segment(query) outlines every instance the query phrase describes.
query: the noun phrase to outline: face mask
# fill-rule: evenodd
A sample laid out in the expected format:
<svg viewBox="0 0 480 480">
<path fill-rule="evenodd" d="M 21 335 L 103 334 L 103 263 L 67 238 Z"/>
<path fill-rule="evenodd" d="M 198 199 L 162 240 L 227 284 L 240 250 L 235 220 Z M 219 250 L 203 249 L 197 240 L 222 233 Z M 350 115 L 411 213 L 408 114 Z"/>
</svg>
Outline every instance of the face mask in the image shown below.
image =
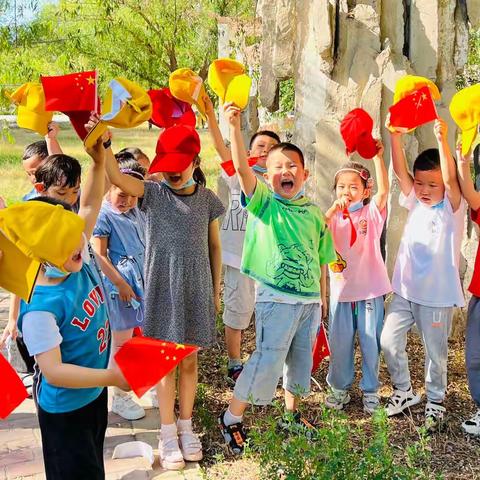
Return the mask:
<svg viewBox="0 0 480 480">
<path fill-rule="evenodd" d="M 56 267 L 48 265 L 45 266 L 44 274 L 46 278 L 55 279 L 64 278 L 68 276 L 69 274 L 63 271 Z"/>
<path fill-rule="evenodd" d="M 348 207 L 348 211 L 351 213 L 352 213 L 360 209 L 364 206 L 363 201 L 359 201 L 352 204 Z"/>
<path fill-rule="evenodd" d="M 295 196 L 290 199 L 287 199 L 276 193 L 273 194 L 274 198 L 281 201 L 285 203 L 290 203 L 295 201 L 299 199 L 304 196 L 305 196 L 305 188 L 302 187 L 302 188 Z"/>
<path fill-rule="evenodd" d="M 267 168 L 259 166 L 260 165 L 255 165 L 251 168 L 255 171 L 259 173 L 263 174 L 267 172 Z"/>
<path fill-rule="evenodd" d="M 176 191 L 181 190 L 187 188 L 196 184 L 196 183 L 192 176 L 189 180 L 180 187 L 173 187 L 166 179 L 162 180 L 162 183 L 168 187 L 172 190 Z"/>
</svg>

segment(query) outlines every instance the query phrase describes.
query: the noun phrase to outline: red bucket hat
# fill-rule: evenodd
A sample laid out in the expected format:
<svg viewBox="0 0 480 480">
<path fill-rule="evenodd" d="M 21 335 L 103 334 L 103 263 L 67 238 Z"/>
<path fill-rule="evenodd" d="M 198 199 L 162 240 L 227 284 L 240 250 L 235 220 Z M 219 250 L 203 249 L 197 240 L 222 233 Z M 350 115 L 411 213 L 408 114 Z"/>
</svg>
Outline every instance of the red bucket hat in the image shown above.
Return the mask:
<svg viewBox="0 0 480 480">
<path fill-rule="evenodd" d="M 193 127 L 179 124 L 166 129 L 161 133 L 157 142 L 156 151 L 156 155 L 149 169 L 149 173 L 166 172 L 182 172 L 189 166 L 200 152 L 201 148 L 199 135 Z"/>
<path fill-rule="evenodd" d="M 347 154 L 350 154 L 356 151 L 365 159 L 370 159 L 374 157 L 377 152 L 376 143 L 372 136 L 373 120 L 367 112 L 360 108 L 356 108 L 347 114 L 342 121 L 340 127 L 340 131 L 345 144 Z"/>
<path fill-rule="evenodd" d="M 153 124 L 160 128 L 167 128 L 177 124 L 183 124 L 195 127 L 196 123 L 196 117 L 191 107 L 191 105 L 173 97 L 168 87 L 160 89 L 150 90 L 149 89 L 148 94 L 152 102 L 152 114 L 150 120 Z"/>
</svg>

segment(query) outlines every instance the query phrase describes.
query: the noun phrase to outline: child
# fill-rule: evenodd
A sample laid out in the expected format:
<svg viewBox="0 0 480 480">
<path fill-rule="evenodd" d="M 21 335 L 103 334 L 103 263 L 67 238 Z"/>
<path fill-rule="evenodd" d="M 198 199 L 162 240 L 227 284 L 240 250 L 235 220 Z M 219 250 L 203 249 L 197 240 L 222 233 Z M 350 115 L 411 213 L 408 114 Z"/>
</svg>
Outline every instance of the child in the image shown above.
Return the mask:
<svg viewBox="0 0 480 480">
<path fill-rule="evenodd" d="M 143 326 L 143 295 L 144 285 L 143 272 L 145 249 L 145 221 L 143 213 L 138 210 L 136 197 L 130 196 L 112 184 L 102 205 L 93 234 L 93 248 L 110 270 L 110 278 L 115 279 L 114 283 L 106 278 L 106 293 L 110 299 L 110 325 L 112 332 L 112 356 L 132 335 L 134 327 Z M 128 420 L 136 420 L 145 416 L 145 410 L 132 399 L 131 395 L 123 393 L 118 387 L 114 392 L 112 407 L 113 412 Z M 135 178 L 143 180 L 145 171 L 134 159 L 119 161 L 120 171 Z"/>
<path fill-rule="evenodd" d="M 145 310 L 144 335 L 159 339 L 209 348 L 215 341 L 215 312 L 220 306 L 221 251 L 217 218 L 223 214 L 224 208 L 216 195 L 205 187 L 205 179 L 199 165 L 200 139 L 193 127 L 178 125 L 167 129 L 160 135 L 157 145 L 157 155 L 153 164 L 163 175 L 164 179 L 162 183 L 141 180 L 121 173 L 111 151 L 107 151 L 107 170 L 111 183 L 130 195 L 143 199 L 142 210 L 146 213 L 145 296 Z M 157 386 L 157 392 L 161 422 L 159 449 L 160 464 L 167 469 L 182 469 L 186 461 L 199 461 L 202 457 L 202 446 L 197 436 L 193 433 L 191 420 L 197 382 L 197 354 L 184 359 L 179 365 L 179 418 L 176 424 L 174 415 L 175 391 L 175 371 L 164 377 Z"/>
<path fill-rule="evenodd" d="M 337 199 L 326 213 L 326 219 L 332 234 L 337 252 L 337 260 L 330 264 L 330 309 L 329 338 L 331 353 L 327 381 L 332 390 L 325 402 L 329 408 L 342 409 L 350 400 L 349 390 L 354 378 L 354 364 L 355 334 L 358 333 L 362 357 L 362 379 L 360 385 L 363 392 L 363 403 L 365 412 L 372 413 L 379 405 L 379 397 L 377 391 L 379 387 L 378 374 L 380 346 L 380 337 L 384 316 L 384 295 L 391 291 L 391 287 L 386 268 L 380 251 L 380 240 L 386 217 L 386 205 L 388 194 L 388 177 L 383 158 L 383 145 L 377 140 L 378 152 L 373 159 L 378 186 L 377 192 L 370 201 L 373 183 L 369 170 L 357 163 L 350 162 L 341 167 L 335 174 L 335 191 Z"/>
<path fill-rule="evenodd" d="M 388 416 L 395 415 L 420 402 L 421 396 L 412 391 L 406 350 L 407 332 L 416 324 L 425 346 L 425 378 L 427 401 L 425 412 L 425 421 L 427 429 L 434 429 L 441 424 L 445 411 L 443 404 L 447 383 L 447 368 L 448 336 L 450 331 L 454 307 L 464 307 L 464 299 L 459 276 L 459 258 L 464 222 L 465 207 L 457 180 L 456 168 L 447 143 L 447 126 L 443 120 L 437 119 L 434 126 L 434 131 L 438 144 L 438 149 L 428 149 L 419 154 L 413 165 L 413 178 L 409 172 L 401 143 L 401 133 L 394 131 L 390 134 L 391 139 L 393 168 L 401 189 L 400 204 L 408 209 L 409 213 L 399 248 L 392 281 L 393 297 L 387 313 L 381 339 L 381 345 L 394 388 L 387 407 Z"/>
<path fill-rule="evenodd" d="M 231 132 L 232 150 L 233 159 L 249 214 L 242 264 L 242 271 L 258 282 L 256 306 L 256 349 L 250 357 L 237 380 L 230 406 L 220 416 L 218 421 L 225 440 L 235 454 L 242 453 L 246 436 L 242 422 L 243 414 L 249 403 L 264 405 L 270 403 L 283 370 L 283 383 L 287 411 L 294 412 L 296 420 L 301 421 L 296 411 L 300 395 L 309 393 L 312 364 L 312 350 L 320 319 L 321 289 L 321 266 L 333 261 L 336 257 L 331 236 L 319 209 L 304 197 L 304 185 L 309 173 L 304 167 L 303 153 L 296 146 L 289 143 L 280 143 L 270 150 L 267 157 L 265 178 L 272 191 L 264 183 L 259 182 L 249 166 L 240 131 L 240 109 L 226 103 L 225 109 Z"/>
<path fill-rule="evenodd" d="M 93 161 L 82 195 L 81 204 L 78 215 L 85 220 L 83 240 L 63 266 L 63 271 L 44 263 L 30 304 L 23 303 L 19 319 L 19 326 L 30 353 L 34 355 L 40 371 L 35 388 L 46 475 L 48 480 L 81 479 L 104 479 L 103 444 L 107 423 L 107 393 L 105 386 L 128 388 L 119 370 L 107 369 L 109 353 L 109 328 L 104 294 L 99 276 L 84 248 L 92 233 L 101 203 L 104 185 L 104 150 L 100 140 L 89 153 Z"/>
<path fill-rule="evenodd" d="M 128 148 L 124 148 L 117 153 L 117 155 L 129 154 L 133 156 L 134 160 L 135 159 L 147 172 L 150 166 L 150 161 L 147 155 L 140 149 L 136 147 L 126 147 Z"/>
<path fill-rule="evenodd" d="M 224 305 L 223 322 L 225 326 L 225 338 L 228 356 L 228 367 L 227 379 L 233 386 L 243 369 L 241 358 L 241 345 L 242 331 L 248 328 L 254 310 L 255 300 L 255 285 L 252 279 L 241 273 L 240 269 L 247 219 L 247 212 L 240 203 L 241 190 L 237 174 L 230 177 L 222 171 L 222 176 L 229 188 L 229 203 L 225 217 L 221 227 L 222 261 L 225 266 L 224 283 Z M 280 139 L 276 133 L 265 130 L 254 133 L 250 140 L 248 155 L 252 157 L 258 157 L 258 161 L 252 168 L 258 180 L 264 181 L 263 175 L 266 171 L 265 166 L 268 152 L 275 145 L 280 143 Z M 217 122 L 214 109 L 210 97 L 204 97 L 209 130 L 217 152 L 223 162 L 231 160 L 231 152 L 225 145 Z"/>
<path fill-rule="evenodd" d="M 465 420 L 462 424 L 464 431 L 473 435 L 480 435 L 480 364 L 479 360 L 480 356 L 479 348 L 480 342 L 480 328 L 479 330 L 480 318 L 479 302 L 480 294 L 480 247 L 477 252 L 473 274 L 469 289 L 472 294 L 468 307 L 467 324 L 465 338 L 466 342 L 465 347 L 465 352 L 469 389 L 473 400 L 477 408 L 477 412 L 469 419 Z M 461 144 L 457 148 L 457 162 L 459 181 L 462 193 L 471 209 L 471 218 L 475 223 L 480 224 L 480 217 L 479 213 L 480 205 L 480 193 L 475 189 L 471 174 L 471 151 L 462 156 Z"/>
</svg>

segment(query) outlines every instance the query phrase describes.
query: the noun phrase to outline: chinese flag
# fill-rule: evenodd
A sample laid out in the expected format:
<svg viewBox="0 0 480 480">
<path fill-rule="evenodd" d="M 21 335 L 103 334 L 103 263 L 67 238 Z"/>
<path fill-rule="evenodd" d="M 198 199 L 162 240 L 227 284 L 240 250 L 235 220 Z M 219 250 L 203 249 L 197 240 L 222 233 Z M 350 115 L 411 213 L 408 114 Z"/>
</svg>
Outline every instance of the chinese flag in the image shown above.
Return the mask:
<svg viewBox="0 0 480 480">
<path fill-rule="evenodd" d="M 322 360 L 330 355 L 330 351 L 328 341 L 323 323 L 321 323 L 319 328 L 313 349 L 313 360 L 312 373 L 314 373 L 319 366 Z"/>
<path fill-rule="evenodd" d="M 88 133 L 85 127 L 89 120 L 91 114 L 91 110 L 84 110 L 82 111 L 63 111 L 64 114 L 68 116 L 73 127 L 80 139 L 83 141 L 86 137 Z M 101 99 L 97 98 L 97 108 L 96 112 L 99 113 L 100 105 L 100 100 Z"/>
<path fill-rule="evenodd" d="M 407 96 L 389 108 L 390 114 L 390 126 L 403 128 L 412 129 L 434 120 L 438 118 L 437 112 L 429 88 L 426 86 L 421 88 L 412 94 Z"/>
<path fill-rule="evenodd" d="M 236 172 L 234 165 L 233 160 L 229 160 L 220 164 L 220 165 L 225 172 L 229 177 L 233 176 Z M 247 160 L 250 167 L 251 167 L 256 164 L 259 158 L 260 157 L 251 157 Z"/>
<path fill-rule="evenodd" d="M 132 338 L 126 342 L 114 356 L 115 361 L 125 377 L 135 394 L 140 397 L 154 386 L 186 357 L 192 353 L 198 351 L 198 347 L 190 345 L 185 345 L 140 336 Z"/>
<path fill-rule="evenodd" d="M 0 377 L 2 381 L 2 385 L 0 393 L 0 418 L 4 419 L 19 405 L 28 397 L 27 391 L 20 378 L 16 372 L 1 353 L 0 356 Z"/>
<path fill-rule="evenodd" d="M 42 76 L 41 78 L 46 100 L 45 107 L 46 111 L 57 111 L 61 112 L 80 111 L 97 111 L 97 75 L 96 71 L 87 71 L 59 76 Z"/>
</svg>

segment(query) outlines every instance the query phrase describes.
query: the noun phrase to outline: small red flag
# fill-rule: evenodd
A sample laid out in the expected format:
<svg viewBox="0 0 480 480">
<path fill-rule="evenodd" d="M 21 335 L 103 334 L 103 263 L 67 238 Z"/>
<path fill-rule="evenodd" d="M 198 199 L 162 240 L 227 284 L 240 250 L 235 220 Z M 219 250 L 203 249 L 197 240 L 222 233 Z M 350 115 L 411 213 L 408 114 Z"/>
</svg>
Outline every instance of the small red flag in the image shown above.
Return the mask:
<svg viewBox="0 0 480 480">
<path fill-rule="evenodd" d="M 41 80 L 43 87 L 46 101 L 45 106 L 46 111 L 57 111 L 61 112 L 80 111 L 97 111 L 97 71 L 87 71 L 59 76 L 41 76 Z"/>
<path fill-rule="evenodd" d="M 140 336 L 134 337 L 127 341 L 114 356 L 115 361 L 125 377 L 135 394 L 140 397 L 154 386 L 186 357 L 194 352 L 198 351 L 199 347 L 152 339 L 147 337 Z"/>
<path fill-rule="evenodd" d="M 316 371 L 320 364 L 322 360 L 330 355 L 329 345 L 324 326 L 323 327 L 323 322 L 321 322 L 314 345 L 312 354 L 313 358 L 312 373 Z"/>
<path fill-rule="evenodd" d="M 229 161 L 222 162 L 220 165 L 225 172 L 229 177 L 233 176 L 236 172 L 234 165 L 233 160 L 227 160 Z M 248 163 L 250 167 L 254 166 L 258 161 L 259 157 L 251 157 L 249 158 L 248 159 Z"/>
<path fill-rule="evenodd" d="M 431 95 L 430 89 L 426 86 L 421 88 L 412 94 L 407 96 L 389 108 L 390 114 L 390 123 L 392 127 L 412 129 L 434 120 L 438 118 L 436 108 Z"/>
<path fill-rule="evenodd" d="M 28 397 L 27 391 L 20 378 L 16 372 L 1 353 L 0 355 L 0 376 L 1 380 L 0 403 L 0 418 L 4 419 L 18 406 Z"/>
</svg>

